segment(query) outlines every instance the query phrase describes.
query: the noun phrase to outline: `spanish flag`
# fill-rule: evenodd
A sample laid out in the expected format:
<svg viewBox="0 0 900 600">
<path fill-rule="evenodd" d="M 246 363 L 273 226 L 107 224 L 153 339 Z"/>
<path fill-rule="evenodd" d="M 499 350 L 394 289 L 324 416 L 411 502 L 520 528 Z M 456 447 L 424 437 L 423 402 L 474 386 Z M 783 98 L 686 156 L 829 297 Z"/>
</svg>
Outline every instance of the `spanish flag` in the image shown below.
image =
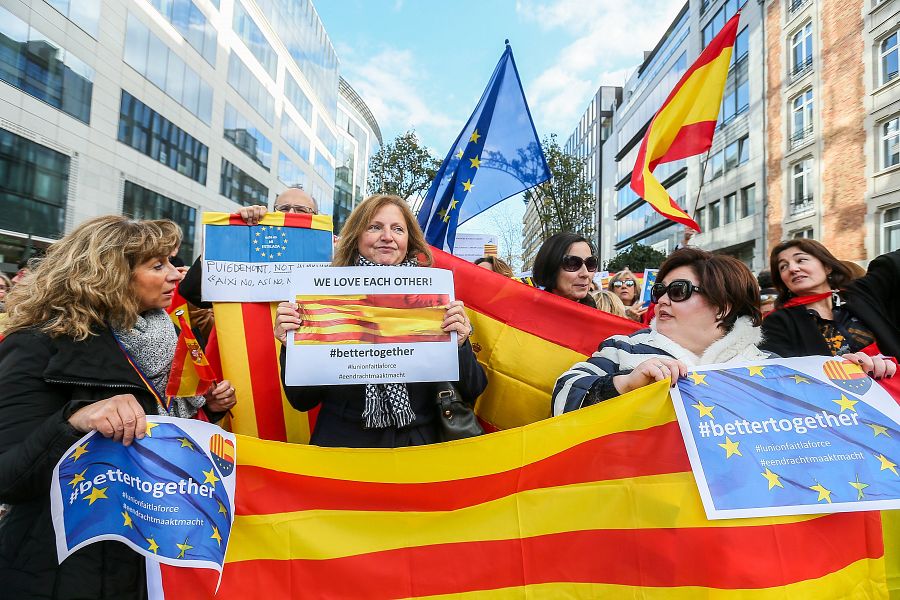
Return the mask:
<svg viewBox="0 0 900 600">
<path fill-rule="evenodd" d="M 167 397 L 187 397 L 205 394 L 216 379 L 216 373 L 208 362 L 203 350 L 186 320 L 183 310 L 178 310 L 173 315 L 178 319 L 180 330 L 173 361 L 167 384 L 166 393 Z"/>
<path fill-rule="evenodd" d="M 878 512 L 707 521 L 665 382 L 660 382 L 600 404 L 520 428 L 446 444 L 390 450 L 341 449 L 282 444 L 241 437 L 238 443 L 234 522 L 217 599 L 247 599 L 264 592 L 267 598 L 346 598 L 369 599 L 425 597 L 518 598 L 815 598 L 820 599 L 887 598 L 887 590 L 880 518 Z M 160 582 L 167 600 L 213 598 L 216 571 L 162 566 Z"/>
<path fill-rule="evenodd" d="M 740 15 L 740 11 L 729 20 L 676 85 L 652 120 L 640 146 L 630 184 L 635 193 L 652 205 L 655 210 L 667 218 L 690 227 L 699 232 L 699 226 L 670 196 L 652 173 L 659 164 L 675 161 L 707 151 L 711 146 L 737 31 Z"/>
</svg>

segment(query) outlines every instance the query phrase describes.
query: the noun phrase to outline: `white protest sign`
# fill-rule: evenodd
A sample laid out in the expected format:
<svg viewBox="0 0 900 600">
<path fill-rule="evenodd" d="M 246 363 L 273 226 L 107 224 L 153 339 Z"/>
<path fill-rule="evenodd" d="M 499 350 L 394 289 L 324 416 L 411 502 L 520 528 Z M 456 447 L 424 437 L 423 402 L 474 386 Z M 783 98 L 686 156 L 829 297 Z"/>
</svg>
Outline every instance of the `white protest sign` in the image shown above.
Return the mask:
<svg viewBox="0 0 900 600">
<path fill-rule="evenodd" d="M 459 373 L 456 333 L 443 333 L 441 326 L 448 305 L 454 298 L 453 273 L 444 269 L 405 267 L 329 267 L 304 269 L 296 273 L 291 296 L 298 303 L 303 323 L 300 329 L 288 338 L 285 379 L 286 385 L 343 385 L 397 382 L 458 381 Z"/>
<path fill-rule="evenodd" d="M 498 236 L 491 234 L 467 233 L 457 233 L 454 243 L 453 255 L 468 261 L 473 262 L 479 258 L 486 255 L 485 245 L 489 244 L 493 245 L 495 251 L 498 241 Z"/>
</svg>

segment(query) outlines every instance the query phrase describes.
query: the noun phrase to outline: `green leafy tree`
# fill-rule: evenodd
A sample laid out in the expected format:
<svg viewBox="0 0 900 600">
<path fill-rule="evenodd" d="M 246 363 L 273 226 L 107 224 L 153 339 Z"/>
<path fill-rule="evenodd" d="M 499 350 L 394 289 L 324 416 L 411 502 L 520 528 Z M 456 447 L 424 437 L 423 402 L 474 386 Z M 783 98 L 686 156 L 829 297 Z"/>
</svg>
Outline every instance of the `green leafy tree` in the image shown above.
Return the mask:
<svg viewBox="0 0 900 600">
<path fill-rule="evenodd" d="M 659 267 L 666 258 L 664 253 L 649 246 L 637 243 L 626 250 L 618 254 L 606 263 L 605 268 L 610 271 L 618 271 L 627 267 L 633 272 L 637 273 L 641 273 L 646 269 L 654 269 Z"/>
<path fill-rule="evenodd" d="M 396 195 L 406 199 L 423 194 L 429 187 L 440 165 L 440 160 L 436 157 L 421 143 L 413 130 L 409 130 L 383 146 L 370 158 L 368 185 L 369 193 L 382 193 Z"/>
<path fill-rule="evenodd" d="M 595 200 L 589 183 L 585 174 L 585 160 L 574 155 L 566 153 L 560 146 L 554 133 L 542 141 L 543 150 L 552 175 L 551 179 L 525 192 L 526 202 L 534 202 L 541 224 L 543 241 L 557 233 L 567 231 L 578 233 L 589 239 L 593 239 L 595 227 Z"/>
</svg>

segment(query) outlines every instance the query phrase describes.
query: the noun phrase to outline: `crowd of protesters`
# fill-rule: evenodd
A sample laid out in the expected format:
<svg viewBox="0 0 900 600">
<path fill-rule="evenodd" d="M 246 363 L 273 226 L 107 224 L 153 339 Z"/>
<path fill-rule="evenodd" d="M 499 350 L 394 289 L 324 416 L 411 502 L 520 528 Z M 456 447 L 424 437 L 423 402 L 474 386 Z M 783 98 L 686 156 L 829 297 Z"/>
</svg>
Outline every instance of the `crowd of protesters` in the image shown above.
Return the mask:
<svg viewBox="0 0 900 600">
<path fill-rule="evenodd" d="M 0 276 L 0 440 L 0 502 L 11 507 L 0 521 L 0 580 L 11 597 L 57 598 L 77 589 L 76 597 L 145 598 L 144 560 L 116 541 L 88 545 L 58 565 L 51 520 L 49 490 L 54 464 L 83 433 L 93 430 L 128 445 L 145 436 L 147 414 L 192 418 L 202 411 L 214 423 L 239 400 L 229 381 L 214 382 L 203 396 L 175 398 L 168 408 L 162 403 L 178 334 L 166 311 L 177 289 L 199 311 L 211 308 L 202 300 L 200 259 L 189 269 L 176 259 L 182 231 L 171 220 L 142 221 L 110 216 L 87 220 L 14 277 Z M 598 340 L 598 352 L 558 376 L 547 413 L 555 415 L 594 404 L 660 380 L 676 381 L 696 365 L 806 355 L 843 356 L 875 378 L 894 376 L 900 341 L 900 250 L 877 257 L 866 270 L 837 259 L 820 242 L 793 239 L 775 246 L 770 257 L 770 271 L 754 276 L 740 260 L 691 247 L 675 250 L 660 266 L 647 303 L 641 297 L 639 279 L 626 267 L 613 275 L 604 290 L 594 281 L 600 265 L 591 241 L 566 231 L 550 237 L 537 252 L 532 281 L 548 294 L 647 325 L 635 333 Z M 392 448 L 439 442 L 434 383 L 399 383 L 335 386 L 290 386 L 281 381 L 287 401 L 298 411 L 320 408 L 310 443 L 323 446 Z M 396 196 L 375 195 L 357 205 L 335 245 L 333 266 L 430 268 L 433 256 L 407 203 Z M 472 404 L 488 385 L 486 372 L 476 359 L 470 339 L 473 329 L 462 301 L 448 304 L 440 329 L 458 334 L 459 394 Z M 285 301 L 277 306 L 273 336 L 282 343 L 303 323 L 302 306 Z M 318 203 L 304 190 L 291 188 L 276 198 L 275 211 L 318 214 Z M 495 256 L 475 260 L 477 266 L 511 278 L 512 268 Z M 238 212 L 248 225 L 258 224 L 268 209 L 253 205 Z M 191 320 L 211 324 L 211 313 Z"/>
</svg>

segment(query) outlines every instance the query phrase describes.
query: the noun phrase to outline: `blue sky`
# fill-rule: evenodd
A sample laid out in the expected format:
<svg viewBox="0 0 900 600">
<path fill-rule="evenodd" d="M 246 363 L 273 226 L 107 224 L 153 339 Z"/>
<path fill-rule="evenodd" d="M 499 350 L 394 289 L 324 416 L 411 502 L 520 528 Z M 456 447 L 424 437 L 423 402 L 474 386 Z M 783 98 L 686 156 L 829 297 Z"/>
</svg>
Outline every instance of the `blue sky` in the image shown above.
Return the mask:
<svg viewBox="0 0 900 600">
<path fill-rule="evenodd" d="M 643 52 L 652 48 L 682 6 L 685 0 L 495 0 L 443 2 L 420 0 L 319 0 L 315 5 L 341 61 L 341 73 L 366 101 L 379 123 L 386 141 L 412 127 L 435 155 L 443 158 L 476 104 L 504 48 L 504 39 L 509 38 L 539 136 L 557 133 L 564 144 L 599 85 L 622 85 L 627 75 L 642 60 Z M 498 220 L 521 221 L 523 202 L 514 198 L 463 225 L 462 230 L 497 233 Z"/>
</svg>

